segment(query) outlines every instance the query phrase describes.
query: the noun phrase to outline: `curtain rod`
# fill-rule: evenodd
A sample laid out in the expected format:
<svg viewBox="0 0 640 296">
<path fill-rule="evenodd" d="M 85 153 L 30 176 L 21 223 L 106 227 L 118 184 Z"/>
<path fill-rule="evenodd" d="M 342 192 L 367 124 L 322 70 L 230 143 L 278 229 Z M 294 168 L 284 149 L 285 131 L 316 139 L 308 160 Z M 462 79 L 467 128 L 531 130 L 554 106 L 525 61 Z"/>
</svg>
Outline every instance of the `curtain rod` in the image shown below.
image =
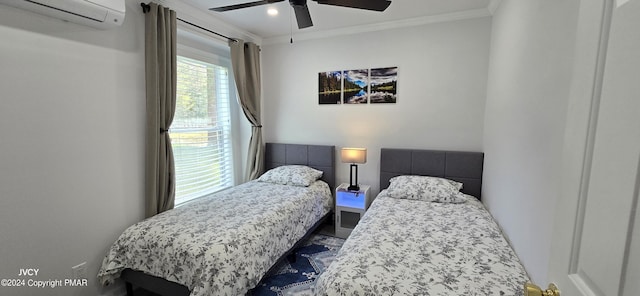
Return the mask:
<svg viewBox="0 0 640 296">
<path fill-rule="evenodd" d="M 238 42 L 238 40 L 229 37 L 213 31 L 203 27 L 190 22 L 182 19 L 181 18 L 177 18 L 177 20 L 200 29 L 211 33 L 219 36 L 225 38 L 230 41 Z M 144 13 L 148 12 L 150 9 L 150 5 L 149 5 L 145 3 L 140 3 Z"/>
</svg>

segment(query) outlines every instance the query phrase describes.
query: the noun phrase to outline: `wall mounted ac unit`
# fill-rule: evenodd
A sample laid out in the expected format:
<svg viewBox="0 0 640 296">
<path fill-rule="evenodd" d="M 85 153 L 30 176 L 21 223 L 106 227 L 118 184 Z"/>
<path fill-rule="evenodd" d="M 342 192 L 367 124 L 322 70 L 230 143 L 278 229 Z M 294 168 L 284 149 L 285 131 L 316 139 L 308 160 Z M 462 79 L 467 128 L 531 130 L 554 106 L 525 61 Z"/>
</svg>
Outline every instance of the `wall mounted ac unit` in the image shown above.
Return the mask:
<svg viewBox="0 0 640 296">
<path fill-rule="evenodd" d="M 89 26 L 100 29 L 108 29 L 119 26 L 124 22 L 125 14 L 125 0 L 0 0 L 0 3 L 60 19 L 75 23 Z"/>
</svg>

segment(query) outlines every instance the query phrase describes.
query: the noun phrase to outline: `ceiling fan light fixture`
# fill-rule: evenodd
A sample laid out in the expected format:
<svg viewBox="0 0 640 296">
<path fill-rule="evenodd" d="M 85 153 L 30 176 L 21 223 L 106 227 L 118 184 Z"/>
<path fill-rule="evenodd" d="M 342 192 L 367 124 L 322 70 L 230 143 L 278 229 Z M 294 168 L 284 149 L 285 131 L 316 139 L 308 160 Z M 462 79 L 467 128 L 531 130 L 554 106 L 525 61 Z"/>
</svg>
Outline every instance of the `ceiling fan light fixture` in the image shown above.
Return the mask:
<svg viewBox="0 0 640 296">
<path fill-rule="evenodd" d="M 384 11 L 392 2 L 388 0 L 311 0 L 317 3 L 326 5 L 347 7 L 352 8 L 379 11 Z M 293 9 L 298 25 L 299 29 L 307 28 L 313 26 L 313 24 L 307 4 L 307 0 L 287 0 Z M 213 11 L 221 12 L 252 7 L 256 6 L 281 2 L 286 0 L 259 0 L 257 1 L 218 7 L 209 8 Z M 269 9 L 268 14 L 273 16 L 278 14 L 276 9 Z"/>
</svg>

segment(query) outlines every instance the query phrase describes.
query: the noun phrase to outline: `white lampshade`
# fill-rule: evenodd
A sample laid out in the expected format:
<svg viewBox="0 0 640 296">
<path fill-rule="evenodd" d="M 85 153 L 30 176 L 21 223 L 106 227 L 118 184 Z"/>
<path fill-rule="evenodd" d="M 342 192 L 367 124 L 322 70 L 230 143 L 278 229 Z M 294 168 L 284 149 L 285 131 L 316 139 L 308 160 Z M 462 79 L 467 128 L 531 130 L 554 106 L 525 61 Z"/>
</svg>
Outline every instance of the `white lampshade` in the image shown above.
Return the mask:
<svg viewBox="0 0 640 296">
<path fill-rule="evenodd" d="M 366 163 L 366 149 L 364 148 L 342 148 L 341 151 L 341 161 L 344 163 L 357 163 L 361 164 Z"/>
</svg>

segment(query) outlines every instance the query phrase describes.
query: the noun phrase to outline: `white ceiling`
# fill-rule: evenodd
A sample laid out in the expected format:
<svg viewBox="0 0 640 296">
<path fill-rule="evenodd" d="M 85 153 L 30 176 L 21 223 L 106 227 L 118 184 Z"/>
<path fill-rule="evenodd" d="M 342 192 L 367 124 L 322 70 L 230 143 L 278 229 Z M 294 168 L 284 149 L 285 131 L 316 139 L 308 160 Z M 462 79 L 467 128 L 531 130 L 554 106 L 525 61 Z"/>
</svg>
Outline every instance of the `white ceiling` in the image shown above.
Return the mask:
<svg viewBox="0 0 640 296">
<path fill-rule="evenodd" d="M 307 3 L 314 24 L 312 28 L 298 29 L 295 17 L 288 1 L 224 12 L 217 12 L 209 11 L 208 8 L 251 2 L 256 0 L 183 0 L 189 5 L 203 12 L 207 13 L 240 29 L 258 36 L 263 39 L 273 39 L 279 37 L 288 37 L 291 33 L 295 36 L 307 34 L 321 34 L 328 31 L 349 30 L 357 27 L 359 32 L 366 31 L 367 27 L 378 27 L 382 25 L 397 27 L 423 21 L 429 18 L 447 17 L 460 18 L 485 15 L 489 15 L 497 0 L 391 0 L 391 5 L 383 12 L 379 12 L 327 5 L 322 5 L 310 0 Z M 278 9 L 279 13 L 276 17 L 267 15 L 267 9 L 272 7 Z"/>
</svg>

